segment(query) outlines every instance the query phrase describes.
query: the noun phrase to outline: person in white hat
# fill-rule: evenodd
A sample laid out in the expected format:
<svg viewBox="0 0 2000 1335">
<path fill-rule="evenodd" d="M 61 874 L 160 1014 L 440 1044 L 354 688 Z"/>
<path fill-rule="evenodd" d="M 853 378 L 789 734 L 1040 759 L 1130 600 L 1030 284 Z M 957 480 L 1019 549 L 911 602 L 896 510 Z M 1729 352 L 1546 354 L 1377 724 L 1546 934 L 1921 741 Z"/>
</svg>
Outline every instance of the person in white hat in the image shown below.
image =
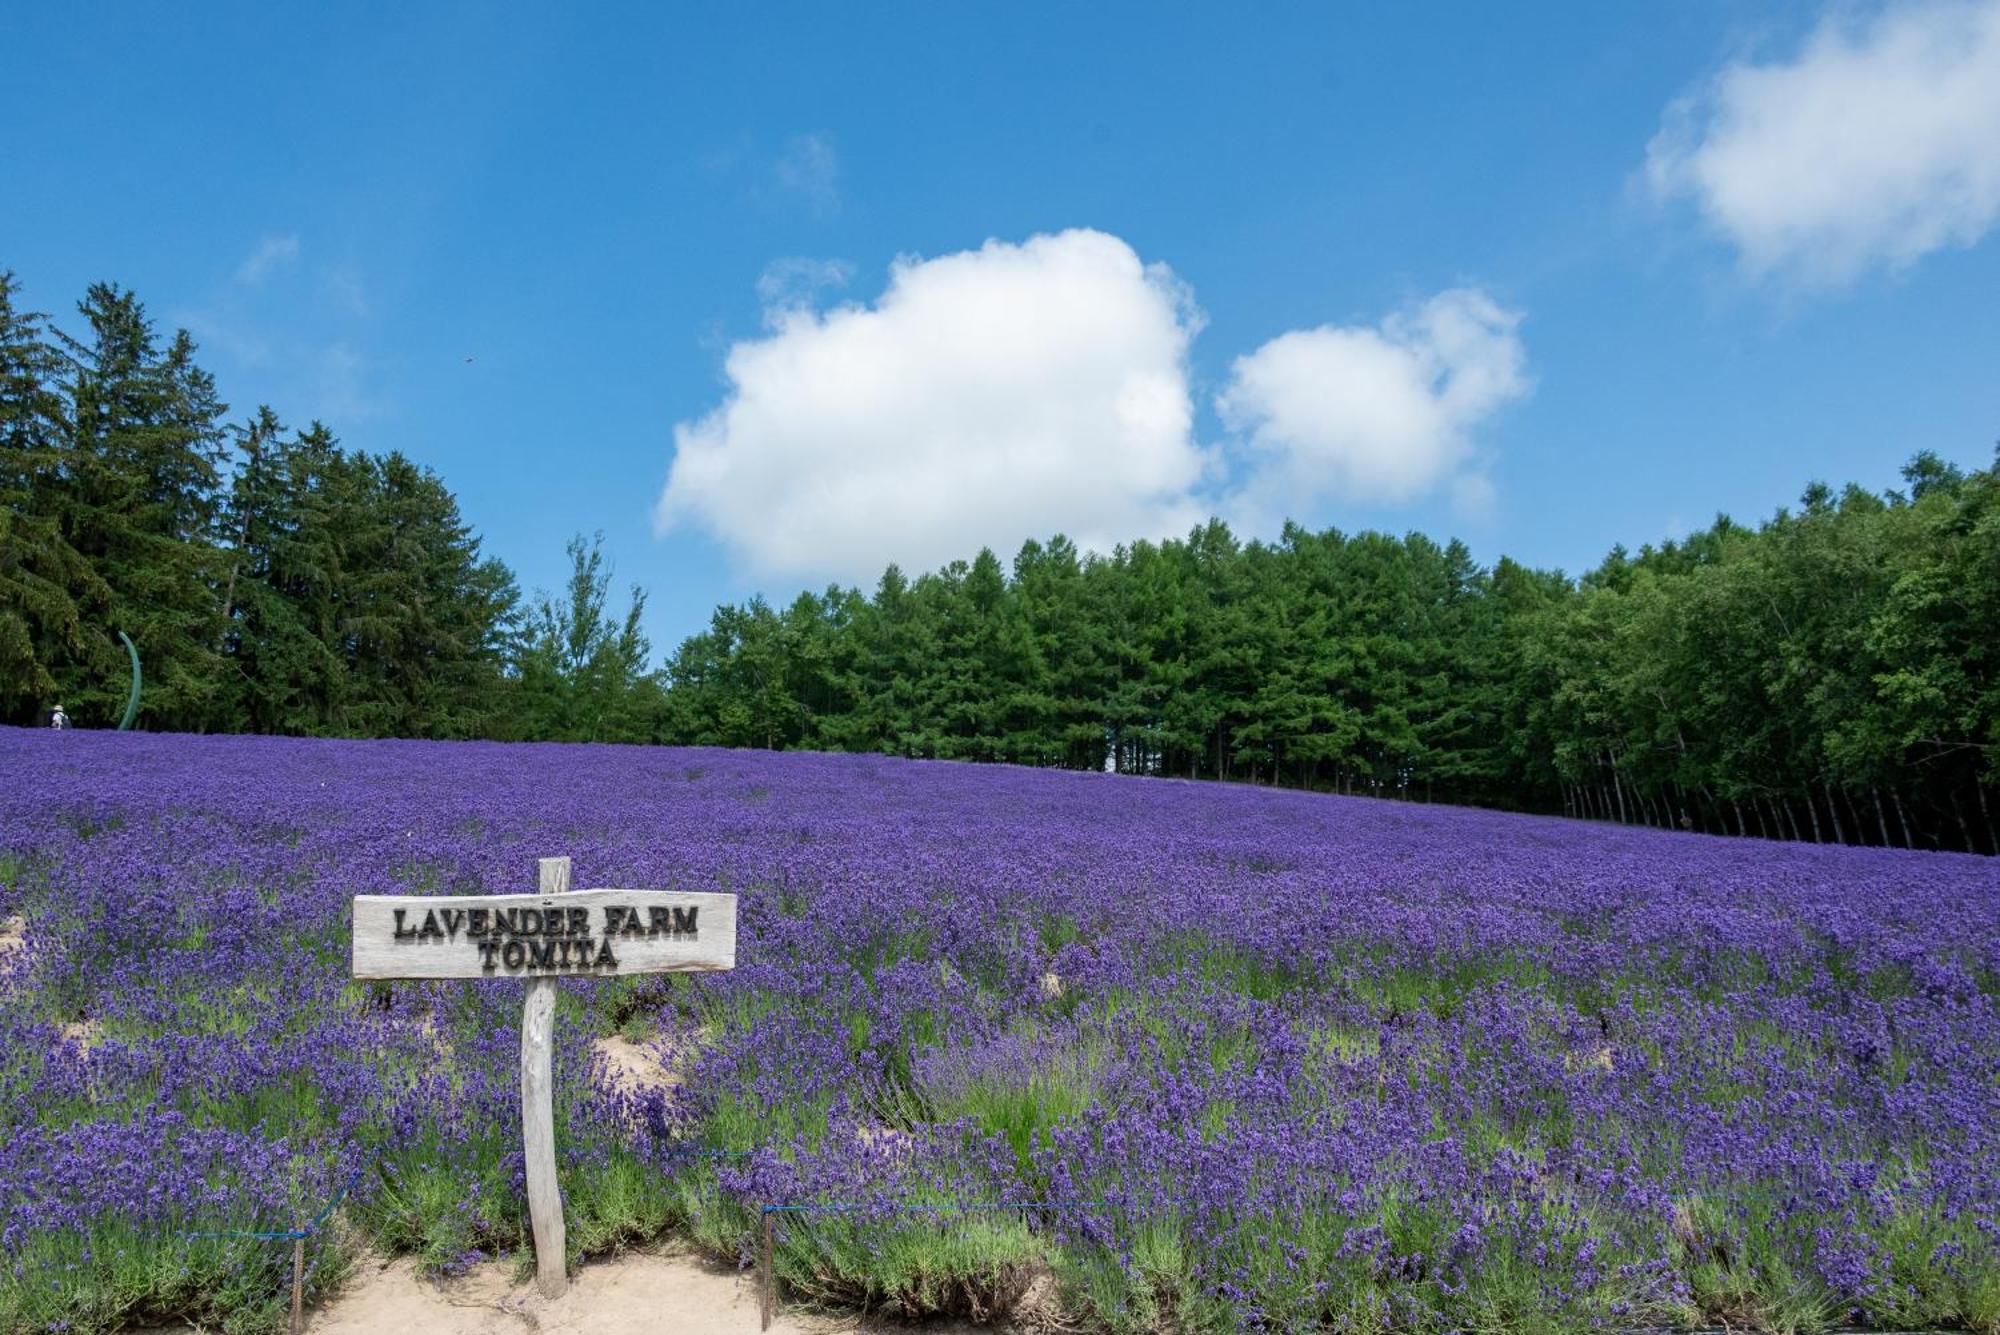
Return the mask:
<svg viewBox="0 0 2000 1335">
<path fill-rule="evenodd" d="M 57 730 L 68 730 L 72 726 L 62 704 L 58 702 L 54 707 L 50 720 L 50 726 Z"/>
</svg>

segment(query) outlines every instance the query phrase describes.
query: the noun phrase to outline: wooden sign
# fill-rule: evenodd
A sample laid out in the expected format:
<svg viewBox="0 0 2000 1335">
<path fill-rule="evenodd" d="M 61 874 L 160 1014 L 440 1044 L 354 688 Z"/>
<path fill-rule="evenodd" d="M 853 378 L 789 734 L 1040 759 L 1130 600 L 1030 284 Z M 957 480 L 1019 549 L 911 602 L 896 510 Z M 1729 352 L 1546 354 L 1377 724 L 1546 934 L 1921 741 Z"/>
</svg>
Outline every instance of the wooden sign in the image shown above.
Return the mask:
<svg viewBox="0 0 2000 1335">
<path fill-rule="evenodd" d="M 644 973 L 729 969 L 735 954 L 735 896 L 725 894 L 606 889 L 593 889 L 555 896 L 359 897 L 354 898 L 353 976 L 371 979 L 420 979 L 564 976 L 605 977 Z"/>
<path fill-rule="evenodd" d="M 602 889 L 569 892 L 570 859 L 540 859 L 538 895 L 426 897 L 356 896 L 353 902 L 352 973 L 365 979 L 451 979 L 520 978 L 527 982 L 521 1034 L 522 1122 L 526 1178 L 540 1289 L 550 1298 L 566 1290 L 566 1234 L 553 1148 L 552 1038 L 555 991 L 559 978 L 596 978 L 655 972 L 727 970 L 735 965 L 736 897 L 728 894 Z"/>
</svg>

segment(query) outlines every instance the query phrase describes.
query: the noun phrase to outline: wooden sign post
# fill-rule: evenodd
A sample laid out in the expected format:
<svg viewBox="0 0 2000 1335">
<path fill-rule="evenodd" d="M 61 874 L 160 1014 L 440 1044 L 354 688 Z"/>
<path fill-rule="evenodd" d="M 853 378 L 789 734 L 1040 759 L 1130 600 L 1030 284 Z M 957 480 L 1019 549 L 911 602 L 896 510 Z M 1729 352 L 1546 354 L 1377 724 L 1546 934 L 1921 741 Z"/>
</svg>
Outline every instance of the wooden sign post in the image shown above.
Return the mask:
<svg viewBox="0 0 2000 1335">
<path fill-rule="evenodd" d="M 557 980 L 564 977 L 599 978 L 643 973 L 727 970 L 735 960 L 736 896 L 728 894 L 609 889 L 569 891 L 570 858 L 540 858 L 538 894 L 487 896 L 356 896 L 353 901 L 352 976 L 367 979 L 443 979 L 524 978 L 527 984 L 521 1031 L 522 1128 L 527 1187 L 540 1290 L 549 1298 L 566 1290 L 565 1229 L 555 1158 L 552 1074 L 552 1029 Z"/>
</svg>

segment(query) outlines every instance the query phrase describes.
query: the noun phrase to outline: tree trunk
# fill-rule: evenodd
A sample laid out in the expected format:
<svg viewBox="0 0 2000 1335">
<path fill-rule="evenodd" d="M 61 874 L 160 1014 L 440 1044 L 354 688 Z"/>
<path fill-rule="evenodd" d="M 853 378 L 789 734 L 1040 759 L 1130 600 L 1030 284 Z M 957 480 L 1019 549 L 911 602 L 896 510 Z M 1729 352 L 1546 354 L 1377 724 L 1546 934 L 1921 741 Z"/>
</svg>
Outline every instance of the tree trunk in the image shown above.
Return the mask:
<svg viewBox="0 0 2000 1335">
<path fill-rule="evenodd" d="M 1959 829 L 1965 850 L 1969 852 L 1977 852 L 1971 830 L 1966 820 L 1955 788 L 1948 789 L 1952 811 Z"/>
<path fill-rule="evenodd" d="M 1871 792 L 1880 830 L 1883 847 L 1894 847 L 1886 821 L 1886 815 L 1880 796 L 1879 787 L 1871 787 Z"/>
<path fill-rule="evenodd" d="M 1891 796 L 1892 803 L 1897 811 L 1899 821 L 1905 840 L 1905 846 L 1911 848 L 1915 847 L 1906 813 L 1898 792 L 1892 789 Z"/>
<path fill-rule="evenodd" d="M 1856 833 L 1854 842 L 1866 847 L 1866 826 L 1865 819 L 1853 793 L 1843 787 L 1841 794 L 1849 808 L 1849 815 Z"/>
<path fill-rule="evenodd" d="M 1748 837 L 1743 810 L 1740 801 L 1732 801 L 1731 805 L 1734 811 L 1738 828 L 1737 832 L 1740 837 Z"/>
<path fill-rule="evenodd" d="M 1810 817 L 1813 842 L 1818 843 L 1824 843 L 1825 841 L 1815 801 L 1814 801 L 1809 785 L 1804 790 L 1804 801 Z"/>
<path fill-rule="evenodd" d="M 1822 777 L 1822 786 L 1827 802 L 1836 842 L 1845 845 L 1847 841 L 1838 810 L 1834 792 L 1828 782 Z"/>
<path fill-rule="evenodd" d="M 1621 823 L 1629 823 L 1623 788 L 1614 754 L 1610 758 L 1610 764 L 1613 782 L 1613 791 L 1616 797 L 1616 806 L 1618 817 Z"/>
<path fill-rule="evenodd" d="M 1767 839 L 1772 838 L 1766 825 L 1764 814 L 1757 797 L 1753 795 L 1751 802 L 1751 811 L 1756 817 L 1760 832 L 1760 837 Z"/>
<path fill-rule="evenodd" d="M 1796 821 L 1795 814 L 1789 799 L 1781 798 L 1776 800 L 1785 818 L 1785 822 L 1790 832 L 1790 839 L 1795 842 L 1803 842 L 1799 827 Z"/>
</svg>

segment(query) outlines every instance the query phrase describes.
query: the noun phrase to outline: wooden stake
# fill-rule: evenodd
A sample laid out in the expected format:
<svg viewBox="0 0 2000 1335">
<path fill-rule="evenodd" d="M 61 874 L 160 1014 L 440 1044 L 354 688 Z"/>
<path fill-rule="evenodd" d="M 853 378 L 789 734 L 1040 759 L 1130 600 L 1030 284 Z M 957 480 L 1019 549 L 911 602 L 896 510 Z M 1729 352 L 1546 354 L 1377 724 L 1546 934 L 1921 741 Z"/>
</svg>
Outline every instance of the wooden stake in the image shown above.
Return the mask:
<svg viewBox="0 0 2000 1335">
<path fill-rule="evenodd" d="M 303 1309 L 304 1237 L 294 1238 L 291 1299 L 290 1335 L 303 1335 L 304 1329 Z"/>
<path fill-rule="evenodd" d="M 761 1301 L 762 1330 L 768 1330 L 774 1318 L 775 1300 L 774 1255 L 774 1228 L 772 1215 L 767 1212 L 762 1216 Z"/>
<path fill-rule="evenodd" d="M 521 1035 L 522 1127 L 527 1192 L 537 1264 L 538 1287 L 545 1297 L 558 1298 L 566 1291 L 566 1242 L 562 1200 L 555 1162 L 552 1085 L 552 1032 L 557 983 L 554 977 L 537 977 L 527 981 Z M 539 893 L 545 897 L 569 891 L 571 866 L 569 857 L 539 859 Z"/>
</svg>

